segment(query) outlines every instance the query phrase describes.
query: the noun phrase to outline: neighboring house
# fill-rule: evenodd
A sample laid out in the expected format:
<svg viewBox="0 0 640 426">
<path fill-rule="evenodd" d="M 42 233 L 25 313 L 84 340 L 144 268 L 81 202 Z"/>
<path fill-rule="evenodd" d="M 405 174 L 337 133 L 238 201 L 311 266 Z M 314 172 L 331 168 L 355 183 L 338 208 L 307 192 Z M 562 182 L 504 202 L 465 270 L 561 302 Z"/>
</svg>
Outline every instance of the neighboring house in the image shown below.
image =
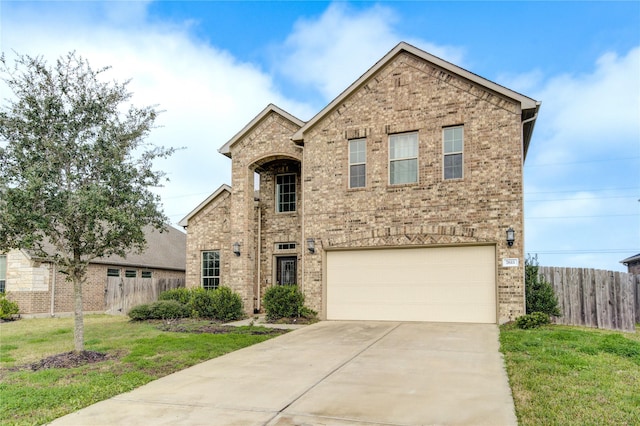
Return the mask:
<svg viewBox="0 0 640 426">
<path fill-rule="evenodd" d="M 88 265 L 87 280 L 83 288 L 84 311 L 103 312 L 107 309 L 105 298 L 108 277 L 167 279 L 185 279 L 185 263 L 186 235 L 179 230 L 171 227 L 165 232 L 161 233 L 149 227 L 145 229 L 148 249 L 140 254 L 130 254 L 125 258 L 114 256 L 94 260 Z M 0 255 L 0 280 L 5 280 L 4 289 L 8 298 L 18 303 L 21 314 L 48 314 L 52 315 L 73 312 L 73 286 L 49 259 L 37 257 L 27 250 L 13 250 Z"/>
<path fill-rule="evenodd" d="M 399 44 L 307 123 L 271 104 L 218 150 L 232 161 L 232 186 L 223 185 L 180 222 L 187 230 L 187 286 L 217 287 L 225 284 L 241 294 L 247 312 L 261 310 L 261 296 L 271 285 L 296 284 L 304 291 L 307 306 L 318 311 L 322 319 L 351 320 L 390 320 L 501 323 L 525 314 L 523 240 L 523 166 L 540 103 L 404 43 Z M 507 230 L 514 230 L 515 241 L 506 242 Z"/>
<path fill-rule="evenodd" d="M 633 256 L 627 258 L 619 262 L 625 265 L 628 269 L 628 273 L 635 274 L 640 274 L 640 253 Z"/>
</svg>

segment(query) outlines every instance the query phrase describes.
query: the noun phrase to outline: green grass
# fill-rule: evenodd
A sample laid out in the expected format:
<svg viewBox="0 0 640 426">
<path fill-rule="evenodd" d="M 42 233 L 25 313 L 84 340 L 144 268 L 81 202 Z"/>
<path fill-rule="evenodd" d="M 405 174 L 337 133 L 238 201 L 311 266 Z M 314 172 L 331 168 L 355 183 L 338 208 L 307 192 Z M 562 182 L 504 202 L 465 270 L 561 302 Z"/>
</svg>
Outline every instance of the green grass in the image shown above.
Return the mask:
<svg viewBox="0 0 640 426">
<path fill-rule="evenodd" d="M 26 319 L 0 324 L 0 425 L 31 425 L 42 424 L 86 406 L 138 387 L 160 377 L 235 350 L 269 339 L 271 335 L 250 335 L 246 327 L 230 334 L 196 334 L 161 331 L 152 324 L 143 322 L 129 322 L 126 317 L 108 316 L 85 316 L 85 349 L 109 354 L 115 358 L 106 361 L 71 369 L 22 370 L 14 371 L 13 367 L 34 363 L 48 356 L 73 350 L 73 318 Z"/>
<path fill-rule="evenodd" d="M 626 333 L 567 326 L 551 326 L 530 330 L 517 329 L 512 325 L 503 325 L 501 329 L 500 340 L 512 389 L 519 425 L 597 425 L 608 424 L 625 425 L 640 424 L 640 332 Z"/>
</svg>

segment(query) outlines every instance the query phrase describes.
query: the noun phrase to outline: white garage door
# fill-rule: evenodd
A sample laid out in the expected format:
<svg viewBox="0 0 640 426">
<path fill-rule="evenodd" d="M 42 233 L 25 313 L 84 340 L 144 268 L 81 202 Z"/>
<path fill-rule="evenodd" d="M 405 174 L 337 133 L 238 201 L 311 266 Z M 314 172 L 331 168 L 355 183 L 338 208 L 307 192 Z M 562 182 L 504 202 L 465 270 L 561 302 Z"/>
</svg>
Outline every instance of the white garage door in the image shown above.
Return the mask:
<svg viewBox="0 0 640 426">
<path fill-rule="evenodd" d="M 495 247 L 491 246 L 464 246 L 436 248 L 405 248 L 370 250 L 327 251 L 327 318 L 337 320 L 377 320 L 496 323 Z"/>
</svg>

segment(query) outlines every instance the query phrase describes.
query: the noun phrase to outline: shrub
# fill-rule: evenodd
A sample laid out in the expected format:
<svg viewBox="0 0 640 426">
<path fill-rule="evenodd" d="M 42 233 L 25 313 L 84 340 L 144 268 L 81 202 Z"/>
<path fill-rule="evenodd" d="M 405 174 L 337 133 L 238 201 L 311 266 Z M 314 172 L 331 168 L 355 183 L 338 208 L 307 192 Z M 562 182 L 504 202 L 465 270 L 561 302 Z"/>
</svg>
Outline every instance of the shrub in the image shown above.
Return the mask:
<svg viewBox="0 0 640 426">
<path fill-rule="evenodd" d="M 152 303 L 150 306 L 152 316 L 156 319 L 172 319 L 189 317 L 190 311 L 188 307 L 181 303 L 177 301 L 173 300 L 162 300 Z"/>
<path fill-rule="evenodd" d="M 174 300 L 179 302 L 186 306 L 188 306 L 190 302 L 192 295 L 192 290 L 185 288 L 174 288 L 176 289 L 167 290 L 161 293 L 158 298 L 160 300 Z"/>
<path fill-rule="evenodd" d="M 213 318 L 215 313 L 213 307 L 213 294 L 214 290 L 206 290 L 202 288 L 191 289 L 191 297 L 189 305 L 191 309 L 191 316 L 198 318 Z"/>
<path fill-rule="evenodd" d="M 129 311 L 129 317 L 133 320 L 162 319 L 172 319 L 188 317 L 190 313 L 190 311 L 188 307 L 177 301 L 173 300 L 161 300 L 148 304 L 144 304 L 136 306 Z"/>
<path fill-rule="evenodd" d="M 151 304 L 137 306 L 128 313 L 133 320 L 178 318 L 188 317 L 205 318 L 223 321 L 230 321 L 238 319 L 244 316 L 242 300 L 240 296 L 227 287 L 221 287 L 215 290 L 206 290 L 202 288 L 181 288 L 165 291 L 160 294 L 159 301 Z M 180 305 L 179 309 L 176 304 Z"/>
<path fill-rule="evenodd" d="M 13 301 L 7 299 L 5 293 L 0 293 L 0 319 L 5 320 L 9 320 L 13 319 L 13 317 L 19 313 L 19 307 L 17 303 Z"/>
<path fill-rule="evenodd" d="M 243 305 L 241 297 L 236 293 L 235 293 L 228 287 L 220 287 L 213 291 L 211 297 L 213 318 L 222 321 L 230 321 L 238 319 L 244 316 Z"/>
<path fill-rule="evenodd" d="M 150 305 L 148 304 L 142 304 L 136 306 L 129 310 L 128 315 L 132 320 L 136 321 L 140 321 L 150 319 L 151 314 Z"/>
<path fill-rule="evenodd" d="M 526 306 L 526 313 L 529 314 L 536 312 L 542 312 L 552 316 L 560 316 L 561 314 L 558 304 L 558 301 L 552 286 L 543 277 L 539 276 L 539 267 L 537 257 L 528 256 L 525 262 L 525 284 Z"/>
<path fill-rule="evenodd" d="M 550 319 L 549 315 L 543 312 L 533 312 L 533 313 L 521 316 L 516 319 L 516 327 L 523 329 L 531 329 L 539 327 L 550 323 Z"/>
<path fill-rule="evenodd" d="M 316 312 L 304 306 L 305 297 L 296 285 L 283 285 L 279 286 L 273 286 L 266 290 L 263 299 L 263 305 L 265 309 L 267 320 L 272 321 L 282 318 L 302 317 L 311 318 L 316 316 Z"/>
</svg>

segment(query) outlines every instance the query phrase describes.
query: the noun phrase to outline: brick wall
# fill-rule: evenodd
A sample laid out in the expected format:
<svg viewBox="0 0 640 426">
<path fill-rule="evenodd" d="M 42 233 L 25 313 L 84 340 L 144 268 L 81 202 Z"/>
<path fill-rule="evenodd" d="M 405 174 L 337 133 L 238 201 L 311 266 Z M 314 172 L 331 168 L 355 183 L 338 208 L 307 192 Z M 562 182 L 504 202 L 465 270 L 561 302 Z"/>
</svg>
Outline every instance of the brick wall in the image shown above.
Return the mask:
<svg viewBox="0 0 640 426">
<path fill-rule="evenodd" d="M 322 310 L 322 248 L 473 243 L 497 244 L 497 270 L 499 317 L 501 323 L 521 315 L 524 308 L 523 273 L 523 249 L 522 144 L 519 106 L 494 94 L 489 94 L 406 53 L 395 58 L 374 78 L 355 92 L 306 134 L 303 163 L 305 231 L 302 239 L 315 238 L 318 255 L 305 256 L 305 292 L 312 308 Z M 390 185 L 388 179 L 388 134 L 418 131 L 418 184 Z M 445 126 L 462 125 L 464 129 L 464 178 L 443 181 L 442 131 Z M 348 189 L 348 139 L 366 136 L 367 152 L 367 188 L 354 190 Z M 501 258 L 521 258 L 521 267 L 502 269 Z M 510 226 L 517 231 L 514 247 L 506 247 L 505 232 Z"/>
<path fill-rule="evenodd" d="M 302 156 L 302 149 L 291 142 L 291 136 L 300 126 L 272 111 L 230 147 L 232 162 L 231 233 L 233 242 L 238 241 L 241 245 L 241 256 L 232 256 L 230 263 L 230 287 L 241 295 L 246 310 L 249 314 L 259 305 L 258 294 L 264 294 L 257 289 L 258 273 L 258 262 L 265 268 L 260 270 L 260 284 L 263 288 L 269 285 L 273 275 L 271 267 L 273 256 L 273 240 L 296 238 L 300 235 L 299 218 L 298 213 L 275 213 L 274 188 L 273 183 L 274 175 L 283 168 L 293 168 L 299 170 Z M 254 172 L 258 172 L 261 176 L 260 192 L 263 230 L 261 234 L 269 236 L 261 241 L 261 262 L 257 261 L 257 210 L 254 203 Z"/>
<path fill-rule="evenodd" d="M 66 280 L 66 275 L 58 272 L 54 275 L 54 268 L 51 264 L 47 264 L 48 276 L 48 286 L 46 290 L 32 291 L 17 291 L 12 289 L 11 283 L 7 281 L 7 297 L 11 300 L 15 301 L 19 304 L 21 314 L 44 314 L 51 313 L 51 306 L 52 290 L 54 294 L 54 314 L 74 312 L 73 293 L 73 283 Z M 87 271 L 87 280 L 83 287 L 83 310 L 89 312 L 105 312 L 105 291 L 107 272 L 108 268 L 121 269 L 121 276 L 124 276 L 124 270 L 134 269 L 139 275 L 142 270 L 151 270 L 154 277 L 159 278 L 184 278 L 185 272 L 177 271 L 131 267 L 125 267 L 114 265 L 90 264 Z"/>
<path fill-rule="evenodd" d="M 391 60 L 305 133 L 304 148 L 295 145 L 290 138 L 299 127 L 275 112 L 268 114 L 238 139 L 229 149 L 232 159 L 232 194 L 225 207 L 206 208 L 197 214 L 199 225 L 189 223 L 187 281 L 189 286 L 198 281 L 199 251 L 208 244 L 222 246 L 223 268 L 223 281 L 241 294 L 247 310 L 273 281 L 277 242 L 296 242 L 298 247 L 291 253 L 299 258 L 299 283 L 311 308 L 323 312 L 325 280 L 323 273 L 324 248 L 339 248 L 487 244 L 496 245 L 496 262 L 499 323 L 511 320 L 524 313 L 523 209 L 522 133 L 520 104 L 452 74 L 404 51 Z M 403 132 L 418 132 L 418 183 L 401 185 L 389 185 L 389 135 Z M 443 127 L 464 126 L 464 178 L 444 181 L 443 176 Z M 285 168 L 296 168 L 300 191 L 296 214 L 275 213 L 274 179 Z M 348 189 L 348 141 L 353 138 L 366 138 L 366 188 Z M 254 203 L 254 170 L 261 174 L 259 210 Z M 510 226 L 516 231 L 515 245 L 507 247 L 504 233 Z M 502 268 L 502 258 L 520 258 L 519 267 Z M 305 248 L 306 238 L 315 238 L 317 252 L 311 255 Z M 231 256 L 231 244 L 237 240 L 241 245 L 241 257 Z M 259 243 L 260 259 L 255 258 Z"/>
<path fill-rule="evenodd" d="M 46 291 L 49 284 L 50 275 L 49 264 L 32 260 L 21 250 L 12 250 L 7 253 L 7 274 L 6 278 L 7 284 L 7 290 L 19 292 L 24 291 Z"/>
<path fill-rule="evenodd" d="M 230 270 L 229 266 L 231 257 L 235 255 L 231 251 L 230 226 L 231 217 L 230 212 L 230 192 L 223 191 L 196 214 L 189 219 L 187 230 L 186 255 L 186 287 L 201 287 L 201 257 L 203 251 L 220 250 L 221 274 L 221 285 L 229 286 Z"/>
</svg>

